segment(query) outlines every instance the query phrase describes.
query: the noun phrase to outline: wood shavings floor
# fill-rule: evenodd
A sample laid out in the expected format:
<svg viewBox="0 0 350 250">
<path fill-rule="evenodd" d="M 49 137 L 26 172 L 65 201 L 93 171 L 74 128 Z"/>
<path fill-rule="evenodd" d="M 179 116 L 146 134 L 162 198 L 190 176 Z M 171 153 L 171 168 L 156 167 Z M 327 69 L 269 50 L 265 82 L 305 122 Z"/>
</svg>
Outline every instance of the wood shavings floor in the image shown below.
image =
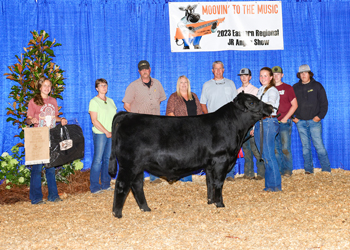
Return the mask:
<svg viewBox="0 0 350 250">
<path fill-rule="evenodd" d="M 145 183 L 145 193 L 151 212 L 141 212 L 138 207 L 134 198 L 130 192 L 124 207 L 122 220 L 115 218 L 112 214 L 113 190 L 95 195 L 88 192 L 74 195 L 65 195 L 63 202 L 35 206 L 26 201 L 8 205 L 0 205 L 0 249 L 126 249 L 130 250 L 143 249 L 350 249 L 350 171 L 333 170 L 331 175 L 318 172 L 312 175 L 305 175 L 303 170 L 296 170 L 291 178 L 282 178 L 282 192 L 263 192 L 264 181 L 248 180 L 236 178 L 234 182 L 225 182 L 223 193 L 225 208 L 218 209 L 213 205 L 207 205 L 205 177 L 196 177 L 192 183 L 177 182 L 171 185 L 166 182 L 155 184 Z"/>
</svg>

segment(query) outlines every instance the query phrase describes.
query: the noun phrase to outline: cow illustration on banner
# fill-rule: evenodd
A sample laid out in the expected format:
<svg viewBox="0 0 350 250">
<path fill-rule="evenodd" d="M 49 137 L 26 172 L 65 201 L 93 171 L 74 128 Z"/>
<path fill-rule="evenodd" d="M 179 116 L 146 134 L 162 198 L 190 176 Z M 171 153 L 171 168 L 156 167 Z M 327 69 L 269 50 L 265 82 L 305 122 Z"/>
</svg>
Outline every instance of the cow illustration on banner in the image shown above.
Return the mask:
<svg viewBox="0 0 350 250">
<path fill-rule="evenodd" d="M 283 36 L 282 13 L 282 6 L 280 1 L 259 1 L 249 2 L 198 2 L 194 5 L 193 2 L 169 2 L 170 43 L 172 52 L 189 52 L 212 51 L 235 50 L 284 50 Z M 202 39 L 203 35 L 206 38 Z"/>
<path fill-rule="evenodd" d="M 200 44 L 199 44 L 202 37 L 204 35 L 215 33 L 217 29 L 217 26 L 225 20 L 225 18 L 221 18 L 209 21 L 205 21 L 200 19 L 200 14 L 194 12 L 197 6 L 198 5 L 188 5 L 187 8 L 179 7 L 180 10 L 185 11 L 185 16 L 181 18 L 181 20 L 177 26 L 175 37 L 176 44 L 180 46 L 183 45 L 183 49 L 190 49 L 190 44 L 193 44 L 194 49 L 201 49 Z M 179 43 L 179 39 L 183 41 L 183 43 Z"/>
</svg>

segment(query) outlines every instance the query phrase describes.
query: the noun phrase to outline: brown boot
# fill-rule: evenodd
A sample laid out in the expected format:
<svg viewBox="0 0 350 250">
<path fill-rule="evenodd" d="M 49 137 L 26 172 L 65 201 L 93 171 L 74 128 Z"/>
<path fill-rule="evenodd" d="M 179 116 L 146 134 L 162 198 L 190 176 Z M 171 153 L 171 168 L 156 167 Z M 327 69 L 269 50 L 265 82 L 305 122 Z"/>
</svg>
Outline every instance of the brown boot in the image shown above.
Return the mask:
<svg viewBox="0 0 350 250">
<path fill-rule="evenodd" d="M 245 179 L 251 180 L 255 178 L 256 177 L 252 177 L 245 175 L 244 174 L 242 178 Z"/>
<path fill-rule="evenodd" d="M 228 177 L 227 176 L 226 181 L 234 181 L 234 178 L 230 177 Z"/>
<path fill-rule="evenodd" d="M 155 181 L 149 182 L 152 184 L 157 184 L 162 183 L 162 181 L 159 177 L 158 179 L 153 180 Z"/>
</svg>

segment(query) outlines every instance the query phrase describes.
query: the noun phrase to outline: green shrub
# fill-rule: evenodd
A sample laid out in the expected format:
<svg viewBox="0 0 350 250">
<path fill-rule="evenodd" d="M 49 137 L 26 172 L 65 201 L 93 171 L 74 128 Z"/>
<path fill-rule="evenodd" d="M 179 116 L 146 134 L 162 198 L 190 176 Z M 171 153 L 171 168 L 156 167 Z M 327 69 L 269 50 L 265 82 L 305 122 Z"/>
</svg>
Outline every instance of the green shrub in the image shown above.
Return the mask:
<svg viewBox="0 0 350 250">
<path fill-rule="evenodd" d="M 12 156 L 5 151 L 0 157 L 0 180 L 5 180 L 6 189 L 10 189 L 15 185 L 25 185 L 30 186 L 30 178 L 31 174 L 30 172 L 30 168 L 22 164 L 24 160 L 20 156 L 18 145 L 11 148 Z M 68 177 L 72 174 L 83 169 L 83 164 L 79 159 L 72 162 L 73 163 L 66 164 L 60 167 L 56 168 L 56 181 L 60 182 L 69 183 Z M 45 186 L 47 183 L 45 175 L 42 175 L 42 182 Z"/>
<path fill-rule="evenodd" d="M 19 155 L 19 150 L 18 146 L 13 146 L 15 147 L 12 147 L 11 151 L 13 155 L 12 156 L 6 152 L 3 153 L 0 157 L 0 180 L 5 180 L 6 185 L 6 189 L 10 189 L 14 185 L 25 185 L 29 186 L 30 182 L 30 171 L 25 165 L 21 165 L 22 159 Z"/>
<path fill-rule="evenodd" d="M 56 181 L 63 182 L 67 184 L 69 183 L 68 177 L 72 174 L 76 173 L 75 172 L 75 171 L 79 171 L 83 169 L 83 164 L 79 159 L 72 162 L 73 163 L 66 164 L 61 167 L 57 169 L 59 171 L 56 171 Z"/>
</svg>

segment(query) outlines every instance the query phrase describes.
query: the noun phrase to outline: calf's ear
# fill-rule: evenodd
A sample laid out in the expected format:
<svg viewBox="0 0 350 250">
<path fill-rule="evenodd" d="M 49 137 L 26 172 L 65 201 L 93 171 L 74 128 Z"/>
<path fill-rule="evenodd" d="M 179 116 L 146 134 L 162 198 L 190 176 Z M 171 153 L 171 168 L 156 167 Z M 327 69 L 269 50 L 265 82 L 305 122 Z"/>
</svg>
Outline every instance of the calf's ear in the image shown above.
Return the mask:
<svg viewBox="0 0 350 250">
<path fill-rule="evenodd" d="M 247 107 L 245 105 L 243 100 L 239 99 L 235 101 L 235 106 L 240 110 L 244 112 L 247 112 Z"/>
</svg>

